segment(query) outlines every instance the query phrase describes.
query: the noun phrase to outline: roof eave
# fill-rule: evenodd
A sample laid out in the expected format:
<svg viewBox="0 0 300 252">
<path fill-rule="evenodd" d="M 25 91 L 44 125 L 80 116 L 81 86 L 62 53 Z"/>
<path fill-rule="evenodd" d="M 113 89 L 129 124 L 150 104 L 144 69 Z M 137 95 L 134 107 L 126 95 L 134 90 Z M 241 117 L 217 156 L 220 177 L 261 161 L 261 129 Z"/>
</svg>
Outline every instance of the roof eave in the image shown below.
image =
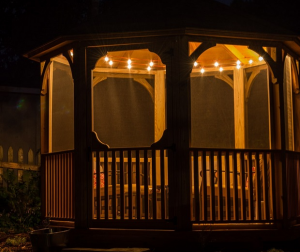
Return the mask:
<svg viewBox="0 0 300 252">
<path fill-rule="evenodd" d="M 59 37 L 24 54 L 23 56 L 32 60 L 40 62 L 44 55 L 54 51 L 58 50 L 63 47 L 70 45 L 75 42 L 82 41 L 89 41 L 102 40 L 106 42 L 104 45 L 108 42 L 104 40 L 119 39 L 138 38 L 157 37 L 177 35 L 202 36 L 220 38 L 240 39 L 257 40 L 272 41 L 283 42 L 289 47 L 288 42 L 293 41 L 293 48 L 290 48 L 294 51 L 300 56 L 300 42 L 299 37 L 294 35 L 270 34 L 265 33 L 245 32 L 241 32 L 226 30 L 203 29 L 199 28 L 180 28 L 178 29 L 157 30 L 151 31 L 143 31 L 108 33 L 99 33 L 87 34 L 71 35 L 63 36 Z"/>
</svg>

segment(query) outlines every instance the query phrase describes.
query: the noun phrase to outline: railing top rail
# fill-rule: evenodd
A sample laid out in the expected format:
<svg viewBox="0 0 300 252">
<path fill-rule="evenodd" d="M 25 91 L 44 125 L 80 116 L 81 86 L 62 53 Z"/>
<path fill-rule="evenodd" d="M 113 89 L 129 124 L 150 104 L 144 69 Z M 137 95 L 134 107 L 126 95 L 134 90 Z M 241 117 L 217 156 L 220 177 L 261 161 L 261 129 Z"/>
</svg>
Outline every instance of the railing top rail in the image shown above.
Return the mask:
<svg viewBox="0 0 300 252">
<path fill-rule="evenodd" d="M 279 152 L 282 150 L 266 149 L 234 149 L 227 148 L 229 149 L 223 148 L 200 148 L 192 147 L 191 146 L 190 151 L 211 151 L 232 152 L 262 152 L 260 153 L 267 152 Z"/>
<path fill-rule="evenodd" d="M 96 148 L 91 148 L 91 151 L 109 151 L 107 152 L 112 151 L 123 151 L 140 150 L 165 150 L 170 148 L 166 147 L 161 147 L 159 148 L 155 147 L 157 148 L 151 147 L 123 147 L 117 148 L 113 147 L 115 148 L 102 149 Z"/>
<path fill-rule="evenodd" d="M 71 153 L 75 151 L 73 150 L 66 150 L 64 151 L 60 151 L 48 153 L 46 153 L 40 154 L 43 156 L 49 156 L 58 154 Z"/>
</svg>

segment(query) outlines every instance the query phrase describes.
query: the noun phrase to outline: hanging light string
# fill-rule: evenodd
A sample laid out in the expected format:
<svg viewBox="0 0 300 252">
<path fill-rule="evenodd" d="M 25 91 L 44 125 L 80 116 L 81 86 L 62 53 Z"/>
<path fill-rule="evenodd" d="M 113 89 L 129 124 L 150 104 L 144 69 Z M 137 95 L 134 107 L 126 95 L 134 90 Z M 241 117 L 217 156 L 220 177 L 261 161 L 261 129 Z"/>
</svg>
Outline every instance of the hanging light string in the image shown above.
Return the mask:
<svg viewBox="0 0 300 252">
<path fill-rule="evenodd" d="M 235 65 L 237 69 L 240 69 L 242 66 L 243 65 L 240 60 L 237 60 L 235 64 L 222 64 L 222 66 L 221 67 L 218 61 L 216 61 L 212 64 L 204 66 L 203 66 L 196 61 L 193 64 L 194 68 L 195 67 L 199 66 L 200 68 L 200 72 L 203 74 L 205 71 L 205 69 L 219 68 L 218 69 L 221 73 L 224 69 L 224 67 L 231 67 Z M 262 56 L 259 56 L 258 59 L 259 62 L 262 62 L 264 60 Z M 248 64 L 251 65 L 252 65 L 254 61 L 251 59 L 249 59 Z"/>
</svg>

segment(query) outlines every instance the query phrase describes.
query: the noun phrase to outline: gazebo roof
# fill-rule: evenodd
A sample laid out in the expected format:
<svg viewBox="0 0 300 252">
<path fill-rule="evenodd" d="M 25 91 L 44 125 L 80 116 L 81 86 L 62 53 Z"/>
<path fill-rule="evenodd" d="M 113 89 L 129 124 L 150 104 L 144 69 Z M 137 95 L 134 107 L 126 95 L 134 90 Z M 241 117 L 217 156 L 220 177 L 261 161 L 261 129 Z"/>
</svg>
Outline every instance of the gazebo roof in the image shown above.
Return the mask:
<svg viewBox="0 0 300 252">
<path fill-rule="evenodd" d="M 293 34 L 292 32 L 272 24 L 236 10 L 219 2 L 212 0 L 179 0 L 175 1 L 167 0 L 153 0 L 146 5 L 144 1 L 134 0 L 123 1 L 119 0 L 104 1 L 103 6 L 100 6 L 100 14 L 90 22 L 74 31 L 82 33 L 122 32 L 148 30 L 168 29 L 192 27 L 195 28 L 220 30 L 263 33 L 274 34 Z"/>
<path fill-rule="evenodd" d="M 108 1 L 104 1 L 99 10 L 99 14 L 84 24 L 69 31 L 69 33 L 35 49 L 23 56 L 39 61 L 43 55 L 60 47 L 78 40 L 96 40 L 110 38 L 125 38 L 141 36 L 158 36 L 182 34 L 203 36 L 207 36 L 248 39 L 251 40 L 256 39 L 282 42 L 300 56 L 300 41 L 296 34 L 292 32 L 257 18 L 238 11 L 224 4 L 211 0 L 180 0 L 176 1 L 166 0 L 153 0 L 146 5 L 144 1 L 134 0 L 123 1 L 121 0 L 112 0 Z"/>
</svg>

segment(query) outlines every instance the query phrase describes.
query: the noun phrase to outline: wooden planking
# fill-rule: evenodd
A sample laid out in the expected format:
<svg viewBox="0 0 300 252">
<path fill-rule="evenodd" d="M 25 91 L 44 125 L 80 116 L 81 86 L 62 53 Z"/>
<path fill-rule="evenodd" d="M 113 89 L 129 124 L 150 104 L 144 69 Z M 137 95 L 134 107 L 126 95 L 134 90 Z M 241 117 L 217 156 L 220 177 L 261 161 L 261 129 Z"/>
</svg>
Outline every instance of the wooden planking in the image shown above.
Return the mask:
<svg viewBox="0 0 300 252">
<path fill-rule="evenodd" d="M 202 160 L 202 177 L 203 193 L 203 203 L 204 209 L 202 209 L 204 214 L 204 221 L 205 221 L 209 220 L 207 218 L 207 185 L 206 170 L 206 153 L 207 152 L 203 151 Z"/>
<path fill-rule="evenodd" d="M 252 160 L 252 152 L 249 152 L 249 172 L 248 183 L 250 195 L 250 203 L 249 201 L 250 205 L 249 207 L 250 211 L 250 220 L 254 220 L 254 210 L 253 193 L 253 179 L 252 181 L 253 176 L 252 167 L 253 167 Z"/>
<path fill-rule="evenodd" d="M 261 186 L 260 181 L 261 183 L 260 176 L 260 165 L 259 152 L 256 152 L 255 156 L 256 164 L 256 181 L 257 203 L 258 204 L 257 209 L 257 219 L 260 220 L 261 220 Z"/>
<path fill-rule="evenodd" d="M 242 193 L 241 191 L 242 197 L 242 219 L 245 221 L 247 218 L 246 214 L 246 210 L 247 204 L 246 197 L 245 186 L 246 188 L 245 179 L 245 154 L 242 150 L 241 155 L 241 183 Z"/>
<path fill-rule="evenodd" d="M 124 163 L 123 152 L 121 149 L 120 154 L 120 217 L 122 221 L 124 218 L 124 210 L 125 212 L 124 201 L 125 196 L 124 189 Z"/>
<path fill-rule="evenodd" d="M 157 218 L 157 199 L 156 190 L 157 186 L 156 175 L 156 150 L 152 150 L 152 195 L 153 213 L 153 220 L 156 220 Z"/>
<path fill-rule="evenodd" d="M 141 206 L 140 201 L 141 203 L 140 199 L 141 195 L 140 190 L 140 165 L 139 150 L 136 150 L 136 200 L 135 204 L 136 210 L 136 219 L 141 219 L 141 215 L 140 206 Z"/>
<path fill-rule="evenodd" d="M 237 152 L 233 153 L 233 181 L 234 199 L 234 212 L 235 220 L 237 220 L 239 219 L 238 204 L 238 184 L 237 163 Z"/>
<path fill-rule="evenodd" d="M 149 207 L 147 206 L 149 205 L 148 202 L 149 202 L 148 199 L 148 164 L 147 151 L 145 148 L 144 153 L 144 198 L 145 214 L 145 219 L 148 220 Z"/>
<path fill-rule="evenodd" d="M 104 189 L 105 187 L 104 191 L 105 211 L 105 220 L 108 220 L 109 218 L 109 200 L 108 183 L 108 151 L 105 150 L 104 153 Z"/>
<path fill-rule="evenodd" d="M 268 176 L 270 176 L 270 172 L 268 175 L 268 165 L 267 161 L 268 157 L 266 152 L 263 153 L 264 169 L 264 184 L 265 188 L 264 193 L 265 206 L 266 220 L 270 220 L 269 200 L 270 188 L 270 183 L 268 183 Z"/>
<path fill-rule="evenodd" d="M 219 197 L 218 201 L 219 207 L 219 220 L 223 221 L 224 218 L 223 213 L 223 192 L 222 187 L 223 183 L 222 178 L 222 152 L 220 151 L 218 151 L 218 179 Z"/>
<path fill-rule="evenodd" d="M 98 152 L 96 152 L 96 177 L 97 181 L 96 186 L 97 204 L 97 219 L 100 219 L 101 213 L 101 202 L 100 187 L 101 183 L 100 174 L 100 160 L 99 162 L 100 157 L 100 153 Z"/>
<path fill-rule="evenodd" d="M 45 170 L 45 180 L 43 185 L 45 198 L 45 204 L 44 213 L 45 217 L 57 218 L 66 219 L 74 219 L 73 183 L 73 156 L 72 152 L 63 152 L 61 153 L 49 154 L 43 155 L 43 159 Z"/>
<path fill-rule="evenodd" d="M 270 163 L 270 167 L 273 168 L 273 164 L 269 162 L 273 151 L 257 150 L 227 150 L 227 151 L 215 149 L 191 148 L 191 154 L 193 158 L 193 165 L 195 166 L 196 161 L 194 160 L 198 157 L 202 157 L 201 153 L 205 152 L 209 153 L 207 157 L 210 161 L 214 156 L 218 161 L 218 167 L 216 167 L 216 163 L 210 166 L 217 168 L 218 173 L 225 172 L 225 188 L 218 186 L 224 183 L 219 175 L 218 181 L 218 185 L 215 185 L 215 189 L 210 188 L 207 184 L 206 197 L 210 192 L 210 196 L 213 197 L 213 191 L 219 197 L 223 198 L 223 191 L 226 195 L 226 209 L 221 209 L 221 205 L 219 206 L 220 214 L 214 218 L 212 209 L 208 210 L 210 206 L 203 206 L 200 202 L 198 203 L 201 213 L 209 211 L 212 215 L 207 221 L 203 218 L 196 219 L 196 216 L 192 221 L 200 223 L 206 222 L 213 223 L 249 223 L 253 222 L 262 223 L 273 221 L 275 220 L 266 213 L 272 214 L 273 210 L 269 208 L 270 203 L 268 201 L 272 200 L 273 200 L 274 188 L 268 188 L 268 184 L 274 184 L 274 178 L 271 176 L 267 176 L 267 164 Z M 252 171 L 253 162 L 256 161 L 256 167 L 259 163 L 259 158 L 262 159 L 263 163 L 261 170 L 257 172 L 258 166 L 257 169 Z M 222 153 L 225 152 L 225 171 L 222 171 Z M 248 182 L 246 182 L 246 161 L 249 165 Z M 198 183 L 195 181 L 196 177 L 194 175 L 194 187 L 191 191 L 196 195 L 195 186 Z M 269 198 L 267 201 L 260 197 L 261 193 L 265 194 L 264 198 Z M 204 166 L 204 161 L 202 162 L 203 170 L 209 171 L 208 168 Z M 192 207 L 196 212 L 197 205 Z M 233 199 L 233 211 L 231 208 L 232 201 Z M 194 166 L 193 173 L 197 172 Z M 229 168 L 232 163 L 233 170 Z M 264 201 L 264 203 L 258 203 L 257 201 Z M 205 186 L 202 191 L 204 195 Z M 249 211 L 249 218 L 247 218 L 247 214 Z M 224 214 L 223 210 L 225 210 L 226 217 Z M 230 217 L 233 213 L 234 218 Z M 209 163 L 205 165 L 209 167 Z M 258 179 L 262 176 L 262 180 Z M 220 203 L 220 198 L 217 202 Z M 204 186 L 203 177 L 202 179 L 203 184 Z M 255 199 L 253 193 L 255 193 Z"/>
<path fill-rule="evenodd" d="M 195 221 L 199 221 L 200 215 L 200 203 L 199 186 L 199 179 L 198 162 L 198 151 L 195 150 L 192 155 L 194 163 L 194 200 L 195 216 Z"/>
<path fill-rule="evenodd" d="M 215 196 L 214 175 L 215 171 L 214 170 L 214 153 L 215 152 L 211 151 L 209 156 L 210 158 L 210 184 L 211 192 L 210 196 L 211 208 L 210 207 L 211 213 L 211 220 L 214 221 L 215 221 Z"/>
<path fill-rule="evenodd" d="M 272 164 L 270 168 L 271 175 L 272 179 L 271 181 L 272 185 L 272 193 L 269 194 L 272 195 L 273 209 L 273 220 L 276 220 L 277 218 L 276 200 L 276 195 L 275 197 L 276 193 L 275 180 L 274 162 L 275 156 L 273 152 L 271 154 L 271 164 Z"/>
<path fill-rule="evenodd" d="M 225 156 L 226 163 L 225 167 L 226 185 L 226 200 L 227 220 L 229 221 L 231 220 L 231 216 L 230 199 L 230 177 L 229 160 L 229 153 L 227 150 Z"/>
<path fill-rule="evenodd" d="M 131 154 L 131 150 L 129 150 L 128 153 L 128 193 L 129 209 L 129 219 L 132 219 L 133 216 L 132 215 L 133 204 L 132 199 L 132 169 Z"/>
<path fill-rule="evenodd" d="M 160 162 L 161 180 L 161 219 L 166 219 L 165 204 L 165 175 L 164 171 L 165 167 L 164 162 L 164 150 L 160 150 Z"/>
<path fill-rule="evenodd" d="M 116 151 L 112 150 L 112 160 L 111 177 L 112 195 L 112 201 L 111 205 L 112 213 L 112 218 L 115 219 L 116 219 L 116 211 L 117 213 L 116 206 L 116 155 Z"/>
</svg>

